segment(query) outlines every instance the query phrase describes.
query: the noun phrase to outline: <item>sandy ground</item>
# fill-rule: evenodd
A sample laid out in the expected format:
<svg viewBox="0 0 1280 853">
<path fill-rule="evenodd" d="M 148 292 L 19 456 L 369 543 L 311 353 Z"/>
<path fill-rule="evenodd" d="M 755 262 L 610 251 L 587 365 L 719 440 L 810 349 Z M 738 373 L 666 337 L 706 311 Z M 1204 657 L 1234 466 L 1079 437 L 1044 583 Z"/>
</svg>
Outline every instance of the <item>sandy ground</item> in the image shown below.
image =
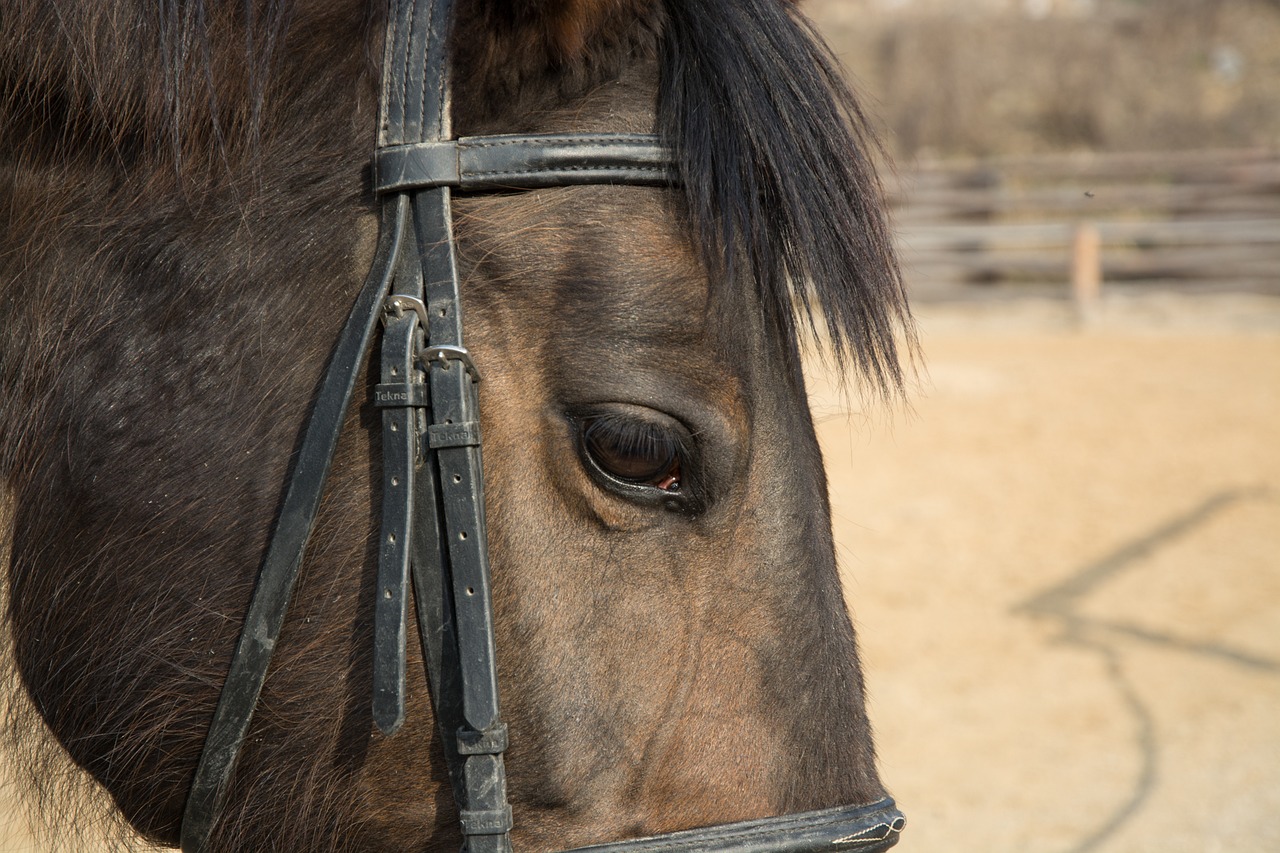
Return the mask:
<svg viewBox="0 0 1280 853">
<path fill-rule="evenodd" d="M 899 849 L 926 851 L 1114 852 L 1280 851 L 1280 302 L 1263 298 L 1164 296 L 1108 300 L 1094 329 L 1078 331 L 1062 304 L 1024 302 L 923 308 L 921 317 L 928 372 L 908 412 L 851 406 L 818 378 L 812 391 L 827 459 L 847 594 L 859 627 L 885 778 L 910 820 Z"/>
<path fill-rule="evenodd" d="M 909 815 L 901 850 L 1048 853 L 1280 851 L 1280 299 L 1155 295 L 1107 300 L 1094 328 L 1080 331 L 1063 303 L 1025 301 L 920 308 L 927 372 L 906 409 L 852 404 L 816 371 L 811 391 L 830 472 L 836 526 L 849 600 L 859 626 L 885 779 Z M 19 829 L 5 839 L 0 805 L 0 851 L 39 850 Z"/>
</svg>

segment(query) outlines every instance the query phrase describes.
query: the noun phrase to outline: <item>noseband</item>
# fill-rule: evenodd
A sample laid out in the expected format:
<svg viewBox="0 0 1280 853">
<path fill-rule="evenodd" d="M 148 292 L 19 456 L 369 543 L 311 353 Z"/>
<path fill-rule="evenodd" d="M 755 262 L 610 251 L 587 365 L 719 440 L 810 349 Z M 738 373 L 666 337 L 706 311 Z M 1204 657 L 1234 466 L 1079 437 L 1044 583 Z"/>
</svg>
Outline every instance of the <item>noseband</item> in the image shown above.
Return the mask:
<svg viewBox="0 0 1280 853">
<path fill-rule="evenodd" d="M 251 719 L 285 616 L 343 422 L 376 327 L 382 325 L 381 372 L 373 401 L 382 411 L 383 496 L 374 626 L 373 719 L 383 734 L 393 735 L 404 721 L 408 584 L 413 583 L 416 614 L 436 714 L 460 818 L 464 853 L 511 853 L 512 810 L 507 801 L 503 755 L 509 738 L 499 712 L 476 387 L 481 378 L 463 342 L 460 291 L 452 227 L 451 191 L 505 191 L 588 184 L 670 186 L 678 180 L 671 154 L 652 134 L 565 134 L 452 138 L 447 50 L 453 0 L 393 0 L 388 26 L 373 184 L 381 205 L 380 235 L 372 267 L 336 345 L 313 408 L 186 803 L 181 832 L 182 851 L 204 852 Z M 574 853 L 879 851 L 894 845 L 905 822 L 891 798 L 879 802 L 742 822 L 582 848 Z"/>
</svg>

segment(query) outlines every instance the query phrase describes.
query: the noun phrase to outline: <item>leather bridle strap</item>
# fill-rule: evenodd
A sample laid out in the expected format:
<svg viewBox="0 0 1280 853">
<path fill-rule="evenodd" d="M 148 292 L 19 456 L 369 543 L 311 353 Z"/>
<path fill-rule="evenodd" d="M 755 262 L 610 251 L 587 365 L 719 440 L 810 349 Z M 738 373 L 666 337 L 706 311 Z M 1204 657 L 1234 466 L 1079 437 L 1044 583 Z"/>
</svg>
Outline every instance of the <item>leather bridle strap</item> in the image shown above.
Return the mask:
<svg viewBox="0 0 1280 853">
<path fill-rule="evenodd" d="M 869 853 L 884 850 L 895 845 L 906 822 L 891 798 L 868 805 L 841 807 L 670 833 L 661 835 L 577 848 L 565 853 L 730 853 L 837 853 L 842 850 Z"/>
<path fill-rule="evenodd" d="M 455 791 L 466 853 L 509 853 L 512 815 L 506 796 L 504 757 L 508 736 L 499 712 L 496 660 L 485 521 L 476 369 L 463 342 L 460 285 L 452 226 L 451 182 L 396 189 L 411 196 L 417 249 L 416 273 L 410 286 L 421 294 L 421 318 L 428 346 L 415 352 L 416 364 L 427 376 L 429 417 L 416 418 L 400 439 L 422 474 L 423 486 L 401 491 L 393 498 L 411 500 L 406 516 L 423 523 L 413 550 L 430 561 L 413 569 L 420 597 L 439 594 L 442 603 L 419 622 L 428 666 L 435 666 L 435 706 Z M 383 112 L 378 151 L 443 144 L 452 138 L 448 54 L 453 0 L 402 0 L 393 4 L 384 65 Z M 403 707 L 404 639 L 375 650 L 375 695 Z M 379 573 L 387 582 L 375 599 L 395 615 L 375 614 L 375 624 L 404 620 L 404 565 L 398 561 Z M 375 699 L 375 718 L 388 734 L 393 715 L 379 715 Z M 393 472 L 384 470 L 384 496 L 391 496 Z M 453 642 L 432 647 L 433 638 L 452 633 Z M 441 686 L 452 681 L 461 691 L 442 693 Z M 379 675 L 398 675 L 396 683 L 379 680 Z M 404 314 L 404 300 L 390 307 Z M 394 417 L 395 408 L 386 408 L 383 416 Z"/>
<path fill-rule="evenodd" d="M 654 134 L 565 134 L 529 136 L 509 135 L 474 137 L 381 148 L 375 155 L 375 190 L 385 192 L 446 186 L 468 191 L 493 191 L 604 183 L 636 185 L 669 186 L 676 182 L 670 155 Z"/>
<path fill-rule="evenodd" d="M 312 528 L 342 424 L 390 283 L 394 264 L 409 233 L 408 199 L 394 196 L 381 203 L 383 225 L 370 272 L 356 300 L 335 347 L 315 401 L 286 488 L 276 525 L 261 567 L 233 657 L 205 742 L 186 802 L 181 829 L 181 848 L 188 853 L 197 853 L 205 848 L 258 700 L 291 597 L 303 553 Z"/>
<path fill-rule="evenodd" d="M 474 365 L 461 341 L 462 323 L 450 204 L 450 188 L 473 190 L 514 189 L 600 183 L 669 184 L 674 170 L 669 152 L 648 135 L 561 135 L 481 137 L 451 140 L 447 54 L 453 0 L 393 0 L 387 32 L 375 182 L 382 199 L 380 236 L 371 270 L 335 346 L 291 470 L 280 510 L 186 802 L 180 844 L 189 853 L 205 849 L 251 721 L 286 614 L 347 409 L 376 325 L 385 321 L 383 367 L 374 402 L 383 408 L 384 487 L 375 626 L 373 716 L 382 731 L 393 733 L 404 719 L 406 573 L 413 578 L 417 617 L 435 707 L 454 784 L 467 850 L 499 853 L 509 849 L 510 809 L 506 802 L 502 756 L 507 732 L 499 717 L 487 554 Z M 386 178 L 392 162 L 400 172 L 393 181 Z"/>
</svg>

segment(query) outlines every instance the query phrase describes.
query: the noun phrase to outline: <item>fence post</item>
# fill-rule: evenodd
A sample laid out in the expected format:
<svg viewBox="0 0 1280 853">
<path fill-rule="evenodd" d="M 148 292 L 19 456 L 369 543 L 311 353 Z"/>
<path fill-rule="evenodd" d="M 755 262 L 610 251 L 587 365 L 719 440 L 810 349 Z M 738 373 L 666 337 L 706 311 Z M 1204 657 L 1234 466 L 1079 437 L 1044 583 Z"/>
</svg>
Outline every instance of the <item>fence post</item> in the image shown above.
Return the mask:
<svg viewBox="0 0 1280 853">
<path fill-rule="evenodd" d="M 1100 232 L 1092 222 L 1081 222 L 1076 229 L 1073 242 L 1071 281 L 1072 295 L 1078 319 L 1082 325 L 1089 325 L 1096 317 L 1102 279 Z"/>
</svg>

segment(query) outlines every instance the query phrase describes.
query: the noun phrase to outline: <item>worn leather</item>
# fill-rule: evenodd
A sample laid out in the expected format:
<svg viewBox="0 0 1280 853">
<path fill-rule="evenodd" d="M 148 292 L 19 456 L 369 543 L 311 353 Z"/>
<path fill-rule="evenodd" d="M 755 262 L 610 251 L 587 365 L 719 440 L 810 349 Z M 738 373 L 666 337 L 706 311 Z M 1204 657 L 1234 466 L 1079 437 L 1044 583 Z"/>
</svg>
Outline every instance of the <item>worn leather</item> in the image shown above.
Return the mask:
<svg viewBox="0 0 1280 853">
<path fill-rule="evenodd" d="M 845 807 L 742 822 L 574 849 L 571 853 L 712 853 L 809 853 L 848 851 L 876 853 L 896 845 L 905 820 L 892 799 L 886 798 L 870 805 Z"/>
<path fill-rule="evenodd" d="M 188 853 L 204 850 L 253 713 L 283 623 L 346 412 L 388 290 L 397 258 L 409 233 L 409 200 L 392 196 L 382 204 L 382 229 L 371 270 L 342 330 L 321 386 L 290 474 L 279 517 L 260 571 L 227 677 L 209 729 L 185 807 L 181 833 L 181 848 Z"/>
<path fill-rule="evenodd" d="M 427 367 L 431 401 L 428 443 L 439 489 L 430 509 L 418 508 L 441 516 L 453 597 L 453 617 L 462 701 L 462 723 L 454 737 L 477 737 L 501 729 L 481 464 L 477 376 L 459 359 L 432 359 Z M 448 187 L 417 191 L 414 201 L 414 216 L 421 256 L 428 317 L 428 343 L 433 347 L 456 348 L 464 352 L 461 305 Z M 510 850 L 511 811 L 507 801 L 502 751 L 464 753 L 454 745 L 445 751 L 455 774 L 460 764 L 464 797 L 459 806 L 466 852 L 499 853 Z M 432 440 L 443 433 L 449 440 Z"/>
<path fill-rule="evenodd" d="M 407 604 L 414 517 L 420 410 L 428 405 L 425 383 L 416 363 L 416 351 L 422 346 L 423 332 L 418 313 L 402 308 L 396 297 L 407 296 L 421 306 L 421 276 L 409 275 L 399 277 L 384 313 L 380 383 L 375 389 L 375 403 L 382 411 L 383 430 L 382 441 L 383 490 L 377 583 L 375 597 L 372 718 L 383 735 L 393 735 L 403 723 L 405 710 Z"/>
</svg>

